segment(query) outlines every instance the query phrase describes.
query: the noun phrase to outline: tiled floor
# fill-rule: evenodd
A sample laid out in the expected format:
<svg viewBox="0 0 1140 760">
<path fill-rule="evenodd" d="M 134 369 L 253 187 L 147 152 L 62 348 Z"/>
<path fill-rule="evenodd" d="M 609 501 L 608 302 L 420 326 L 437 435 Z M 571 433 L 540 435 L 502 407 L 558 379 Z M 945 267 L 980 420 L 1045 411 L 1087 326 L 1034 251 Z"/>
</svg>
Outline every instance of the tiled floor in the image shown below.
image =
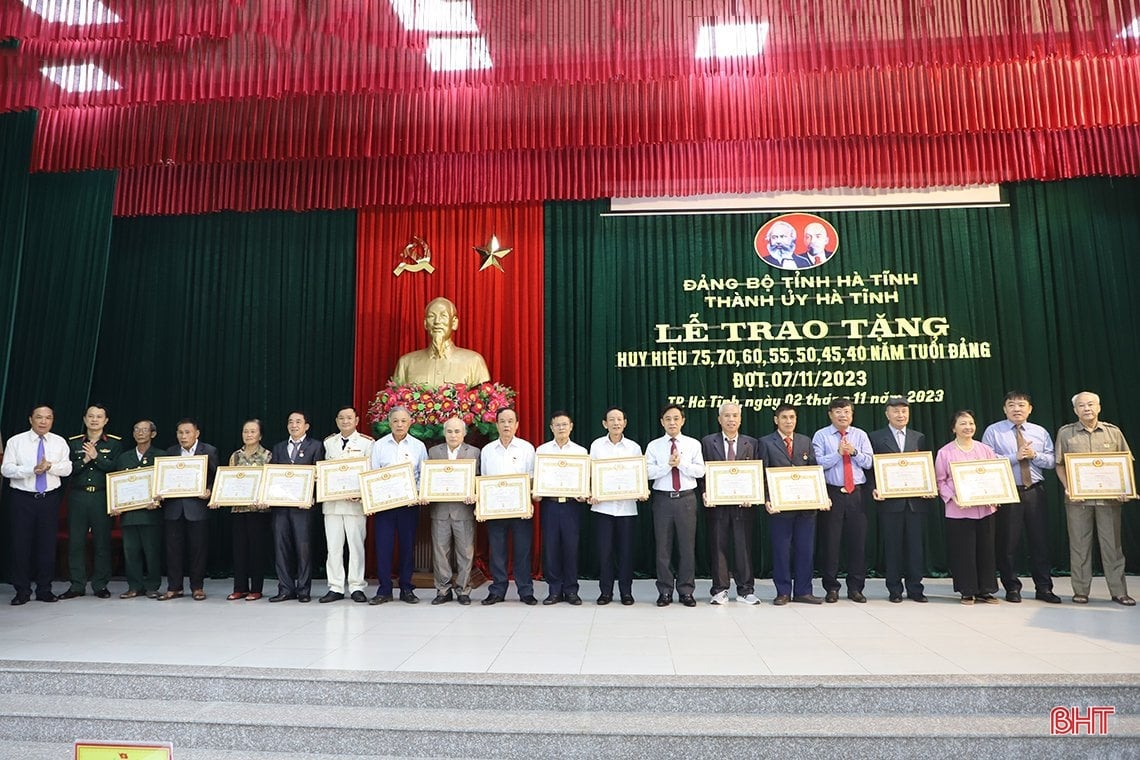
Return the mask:
<svg viewBox="0 0 1140 760">
<path fill-rule="evenodd" d="M 719 608 L 698 597 L 698 608 L 656 608 L 653 581 L 635 582 L 636 606 L 596 606 L 591 582 L 583 585 L 585 604 L 527 607 L 515 599 L 489 608 L 478 605 L 486 590 L 476 590 L 472 606 L 429 605 L 431 590 L 420 591 L 421 602 L 414 606 L 398 602 L 376 607 L 344 601 L 328 604 L 226 602 L 229 581 L 207 582 L 207 601 L 98 600 L 90 596 L 55 604 L 34 603 L 0 612 L 0 651 L 5 659 L 413 671 L 509 673 L 818 675 L 1100 673 L 1140 673 L 1140 608 L 1125 608 L 1108 601 L 1101 579 L 1095 581 L 1090 605 L 1073 605 L 1067 579 L 1056 579 L 1063 605 L 1048 605 L 1028 598 L 1020 604 L 960 606 L 948 580 L 928 581 L 929 604 L 887 603 L 882 581 L 869 581 L 867 605 L 842 599 L 835 605 L 773 607 L 771 581 L 759 582 L 757 592 L 765 604 L 753 607 L 733 602 Z M 535 591 L 541 600 L 547 589 L 539 582 Z M 5 602 L 11 587 L 0 587 Z"/>
</svg>

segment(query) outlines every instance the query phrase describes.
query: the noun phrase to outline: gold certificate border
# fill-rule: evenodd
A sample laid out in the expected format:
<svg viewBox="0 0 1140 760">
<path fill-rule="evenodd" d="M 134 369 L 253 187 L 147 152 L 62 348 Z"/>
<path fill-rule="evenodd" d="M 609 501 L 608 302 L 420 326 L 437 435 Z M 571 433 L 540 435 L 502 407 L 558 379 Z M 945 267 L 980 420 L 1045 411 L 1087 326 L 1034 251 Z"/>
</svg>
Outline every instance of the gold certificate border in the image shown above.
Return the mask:
<svg viewBox="0 0 1140 760">
<path fill-rule="evenodd" d="M 1006 458 L 995 459 L 960 461 L 950 463 L 951 476 L 954 484 L 955 492 L 955 503 L 961 507 L 973 507 L 1013 503 L 1020 502 L 1010 463 Z M 994 494 L 980 497 L 966 501 L 959 499 L 959 481 L 962 476 L 973 474 L 977 474 L 979 469 L 999 476 L 1002 480 L 1003 490 L 1000 494 Z"/>
<path fill-rule="evenodd" d="M 214 486 L 211 491 L 210 506 L 226 507 L 247 506 L 257 502 L 261 493 L 261 485 L 264 478 L 264 469 L 260 466 L 223 466 L 216 469 Z M 223 490 L 222 486 L 227 479 L 244 479 L 248 477 L 254 478 L 256 482 L 253 495 L 250 499 L 224 498 L 220 496 Z"/>
<path fill-rule="evenodd" d="M 361 498 L 361 489 L 359 483 L 359 476 L 365 473 L 369 466 L 369 459 L 365 457 L 350 457 L 352 458 L 333 459 L 316 462 L 316 502 L 322 502 L 345 499 Z M 331 475 L 346 469 L 355 469 L 357 473 L 357 488 L 353 491 L 334 491 L 330 489 L 328 481 Z"/>
<path fill-rule="evenodd" d="M 362 506 L 365 515 L 369 515 L 414 504 L 418 498 L 418 491 L 414 468 L 410 461 L 397 464 L 364 473 L 360 478 Z M 375 502 L 371 494 L 370 485 L 375 481 L 386 480 L 392 478 L 397 478 L 408 481 L 411 487 L 407 490 L 411 494 L 410 498 L 400 498 L 387 502 Z"/>
<path fill-rule="evenodd" d="M 535 455 L 535 462 L 533 480 L 533 485 L 531 491 L 532 496 L 551 497 L 589 498 L 590 492 L 591 458 L 587 455 L 568 455 L 543 453 Z M 573 467 L 578 472 L 579 488 L 561 488 L 540 486 L 540 481 L 546 470 L 560 467 Z"/>
<path fill-rule="evenodd" d="M 818 465 L 808 465 L 806 466 L 776 467 L 767 469 L 766 473 L 768 484 L 768 499 L 772 504 L 773 508 L 781 512 L 827 509 L 830 505 L 823 468 Z M 796 480 L 806 478 L 813 482 L 818 500 L 814 502 L 781 503 L 778 485 L 783 479 L 791 479 Z"/>
<path fill-rule="evenodd" d="M 765 500 L 764 471 L 763 462 L 759 460 L 736 460 L 734 461 L 706 461 L 705 486 L 706 503 L 710 506 L 738 506 L 744 503 L 753 504 L 763 504 Z M 717 490 L 718 475 L 727 474 L 734 474 L 741 470 L 751 471 L 751 477 L 753 482 L 752 496 L 742 501 L 739 497 L 730 495 L 720 496 Z"/>
<path fill-rule="evenodd" d="M 876 483 L 875 487 L 880 497 L 885 499 L 902 498 L 927 498 L 937 496 L 937 483 L 932 452 L 927 451 L 874 454 L 873 465 Z M 930 485 L 928 489 L 889 489 L 886 485 L 889 479 L 885 473 L 890 469 L 904 464 L 909 465 L 913 463 L 921 464 L 926 482 Z"/>
<path fill-rule="evenodd" d="M 282 464 L 276 465 L 270 464 L 264 466 L 264 474 L 261 484 L 258 502 L 276 507 L 312 508 L 313 503 L 313 494 L 316 469 L 314 465 L 290 465 Z M 291 481 L 296 478 L 302 479 L 305 496 L 292 500 L 269 500 L 269 493 L 274 482 L 283 479 Z"/>
<path fill-rule="evenodd" d="M 439 459 L 437 460 L 426 460 L 421 464 L 420 495 L 420 501 L 437 502 L 450 502 L 461 501 L 469 497 L 475 497 L 476 459 L 461 459 L 449 460 Z M 454 494 L 436 492 L 432 490 L 434 477 L 437 472 L 444 472 L 456 469 L 462 470 L 465 483 L 465 494 L 461 496 Z"/>
<path fill-rule="evenodd" d="M 148 508 L 154 503 L 153 491 L 154 487 L 154 472 L 152 467 L 141 467 L 107 474 L 106 479 L 107 513 L 112 515 L 112 511 L 125 512 Z M 147 479 L 147 499 L 133 502 L 116 503 L 117 489 L 121 481 L 128 482 L 140 477 Z"/>
<path fill-rule="evenodd" d="M 1126 498 L 1131 499 L 1137 498 L 1136 484 L 1133 475 L 1133 458 L 1131 452 L 1108 452 L 1104 453 L 1066 453 L 1064 458 L 1065 470 L 1067 478 L 1069 499 L 1089 500 Z M 1126 486 L 1126 490 L 1122 492 L 1082 491 L 1080 487 L 1080 479 L 1077 475 L 1078 470 L 1085 466 L 1099 467 L 1108 464 L 1121 468 L 1122 481 Z"/>
<path fill-rule="evenodd" d="M 496 519 L 521 518 L 528 519 L 533 517 L 533 505 L 530 492 L 530 477 L 526 474 L 508 474 L 493 476 L 481 476 L 476 478 L 476 503 L 475 514 L 476 520 L 481 522 Z M 516 501 L 520 504 L 514 511 L 487 513 L 486 495 L 488 490 L 485 486 L 493 483 L 497 487 L 505 488 L 516 492 Z"/>
<path fill-rule="evenodd" d="M 647 459 L 643 456 L 637 457 L 625 457 L 591 460 L 591 497 L 599 502 L 623 500 L 644 500 L 649 498 L 649 488 L 647 470 Z M 635 480 L 643 484 L 641 490 L 634 492 L 610 492 L 603 495 L 598 490 L 604 479 L 604 471 L 608 469 L 625 469 L 633 466 L 637 471 Z"/>
<path fill-rule="evenodd" d="M 208 455 L 195 455 L 193 456 L 172 456 L 156 457 L 154 461 L 154 483 L 152 495 L 164 498 L 182 498 L 186 497 L 199 498 L 204 497 L 208 486 L 207 482 L 208 472 Z M 182 469 L 179 464 L 200 469 L 201 477 L 201 489 L 197 491 L 161 491 L 160 486 L 166 471 L 172 469 Z"/>
</svg>

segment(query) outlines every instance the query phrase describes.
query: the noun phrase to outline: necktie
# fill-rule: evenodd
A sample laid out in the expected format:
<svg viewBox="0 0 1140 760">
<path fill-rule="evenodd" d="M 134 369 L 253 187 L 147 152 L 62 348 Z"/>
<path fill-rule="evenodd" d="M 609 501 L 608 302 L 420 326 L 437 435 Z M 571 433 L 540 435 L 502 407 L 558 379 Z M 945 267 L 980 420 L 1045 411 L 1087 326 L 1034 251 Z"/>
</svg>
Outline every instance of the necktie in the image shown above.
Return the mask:
<svg viewBox="0 0 1140 760">
<path fill-rule="evenodd" d="M 789 460 L 792 460 L 793 454 L 793 442 L 791 437 L 786 437 L 784 440 L 787 453 Z"/>
<path fill-rule="evenodd" d="M 736 457 L 735 446 L 735 440 L 728 440 L 727 461 L 735 461 Z"/>
<path fill-rule="evenodd" d="M 855 485 L 853 467 L 851 455 L 847 454 L 842 454 L 844 485 L 844 491 L 847 493 L 853 493 Z M 846 440 L 846 431 L 840 433 L 841 442 Z"/>
<path fill-rule="evenodd" d="M 1033 484 L 1030 464 L 1030 460 L 1026 459 L 1020 459 L 1019 464 L 1021 480 L 1021 486 L 1027 488 Z M 1023 425 L 1015 425 L 1016 441 L 1019 450 L 1025 446 L 1027 442 L 1023 435 Z"/>
<path fill-rule="evenodd" d="M 37 494 L 44 494 L 47 490 L 47 479 L 46 472 L 42 472 L 35 475 L 35 486 Z M 37 466 L 45 459 L 45 444 L 44 437 L 40 435 L 37 450 Z"/>
<path fill-rule="evenodd" d="M 342 450 L 346 449 L 349 439 L 347 438 L 342 438 Z"/>
<path fill-rule="evenodd" d="M 300 449 L 300 444 L 295 442 L 290 442 L 291 451 L 290 452 L 290 462 L 295 463 L 297 455 Z"/>
<path fill-rule="evenodd" d="M 905 430 L 896 430 L 895 433 L 899 451 L 902 452 L 905 450 Z"/>
<path fill-rule="evenodd" d="M 672 490 L 675 492 L 679 492 L 681 487 L 681 482 L 679 468 L 673 467 L 671 471 L 671 476 Z M 671 457 L 678 452 L 677 443 L 675 438 L 671 438 L 671 446 L 670 451 Z"/>
</svg>

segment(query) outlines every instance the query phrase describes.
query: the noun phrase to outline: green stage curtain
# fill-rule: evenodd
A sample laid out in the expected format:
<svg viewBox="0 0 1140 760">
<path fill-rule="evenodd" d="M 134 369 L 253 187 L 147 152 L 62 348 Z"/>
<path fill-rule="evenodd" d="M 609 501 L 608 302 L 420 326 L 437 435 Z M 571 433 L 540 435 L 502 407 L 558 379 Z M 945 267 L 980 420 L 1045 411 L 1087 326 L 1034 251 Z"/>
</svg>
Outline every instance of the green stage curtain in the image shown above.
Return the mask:
<svg viewBox="0 0 1140 760">
<path fill-rule="evenodd" d="M 159 430 L 156 442 L 164 448 L 175 445 L 175 423 L 184 416 L 198 419 L 202 440 L 217 447 L 222 465 L 241 444 L 240 429 L 246 418 L 261 418 L 266 448 L 287 437 L 286 418 L 293 409 L 305 411 L 311 422 L 310 436 L 319 441 L 334 431 L 336 408 L 352 403 L 354 327 L 355 211 L 302 213 L 268 212 L 252 214 L 222 213 L 202 216 L 119 218 L 114 220 L 110 270 L 92 396 L 109 406 L 113 430 L 128 440 L 132 422 L 144 417 L 154 420 Z M 232 565 L 228 514 L 222 509 L 211 517 L 209 572 L 214 578 L 231 575 Z M 323 572 L 324 536 L 317 509 L 313 510 L 314 568 Z"/>
<path fill-rule="evenodd" d="M 3 251 L 0 261 L 0 299 L 3 327 L 0 331 L 0 410 L 4 409 L 5 392 L 16 316 L 18 286 L 24 246 L 25 219 L 28 202 L 29 162 L 37 115 L 34 111 L 0 114 L 0 231 L 0 247 Z M 3 430 L 7 433 L 12 425 L 5 419 Z"/>
<path fill-rule="evenodd" d="M 1104 416 L 1140 442 L 1140 411 L 1126 403 L 1126 384 L 1137 374 L 1137 320 L 1132 291 L 1140 266 L 1129 253 L 1140 236 L 1140 180 L 1090 179 L 1061 183 L 1024 183 L 1005 188 L 1009 208 L 821 213 L 837 229 L 840 245 L 836 258 L 810 275 L 917 273 L 918 284 L 898 288 L 899 303 L 780 305 L 778 285 L 774 306 L 731 309 L 705 305 L 702 293 L 684 291 L 685 279 L 780 276 L 758 259 L 752 243 L 759 228 L 776 214 L 633 217 L 602 217 L 607 202 L 548 203 L 546 243 L 547 408 L 567 407 L 576 419 L 575 438 L 585 445 L 604 432 L 599 423 L 607 406 L 622 405 L 629 420 L 628 435 L 643 446 L 662 434 L 657 413 L 669 396 L 700 397 L 707 406 L 688 404 L 685 433 L 696 438 L 718 430 L 710 395 L 746 398 L 775 392 L 733 389 L 731 367 L 617 368 L 617 352 L 670 348 L 657 342 L 656 324 L 684 325 L 694 313 L 702 322 L 823 320 L 836 332 L 842 319 L 942 315 L 951 326 L 942 343 L 988 341 L 993 358 L 962 361 L 879 361 L 844 366 L 868 371 L 866 390 L 871 396 L 921 389 L 942 389 L 941 401 L 911 404 L 911 423 L 935 450 L 951 439 L 949 417 L 955 408 L 976 410 L 980 437 L 985 425 L 1003 418 L 1002 398 L 1007 390 L 1021 388 L 1034 395 L 1033 420 L 1054 432 L 1073 418 L 1069 397 L 1083 388 L 1101 393 Z M 1050 538 L 1054 570 L 1067 572 L 1068 553 L 1064 514 L 1055 478 L 1050 476 Z M 929 574 L 942 575 L 947 572 L 941 502 L 933 503 L 927 538 Z M 832 391 L 821 387 L 817 399 L 799 402 L 799 432 L 809 435 L 828 424 L 825 406 Z M 640 575 L 653 575 L 652 516 L 646 504 L 639 515 L 636 569 Z M 1140 520 L 1126 507 L 1125 546 L 1130 571 L 1140 570 Z M 771 562 L 766 517 L 757 521 L 754 558 L 757 575 L 770 576 Z M 882 402 L 857 404 L 854 424 L 868 431 L 885 425 Z M 759 437 L 773 430 L 771 411 L 745 410 L 742 431 Z M 871 506 L 867 556 L 873 573 L 882 569 L 876 515 Z M 589 527 L 582 539 L 583 572 L 596 574 L 596 553 Z M 708 574 L 708 553 L 702 524 L 698 529 L 698 574 Z"/>
</svg>

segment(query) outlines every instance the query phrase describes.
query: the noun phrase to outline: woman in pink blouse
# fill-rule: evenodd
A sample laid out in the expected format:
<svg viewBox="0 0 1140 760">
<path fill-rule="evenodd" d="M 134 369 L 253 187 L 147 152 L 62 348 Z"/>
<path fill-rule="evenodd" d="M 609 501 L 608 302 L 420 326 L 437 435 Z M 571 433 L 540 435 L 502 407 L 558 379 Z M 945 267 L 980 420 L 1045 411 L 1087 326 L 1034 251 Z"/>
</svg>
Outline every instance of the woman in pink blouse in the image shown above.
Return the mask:
<svg viewBox="0 0 1140 760">
<path fill-rule="evenodd" d="M 971 410 L 959 410 L 952 416 L 952 430 L 956 438 L 937 452 L 935 469 L 939 493 L 945 504 L 948 558 L 955 591 L 961 594 L 961 604 L 974 604 L 975 600 L 990 604 L 998 604 L 995 565 L 995 528 L 993 515 L 996 511 L 996 505 L 961 507 L 957 504 L 950 462 L 996 459 L 997 455 L 989 446 L 973 439 L 976 429 L 975 417 Z"/>
</svg>

